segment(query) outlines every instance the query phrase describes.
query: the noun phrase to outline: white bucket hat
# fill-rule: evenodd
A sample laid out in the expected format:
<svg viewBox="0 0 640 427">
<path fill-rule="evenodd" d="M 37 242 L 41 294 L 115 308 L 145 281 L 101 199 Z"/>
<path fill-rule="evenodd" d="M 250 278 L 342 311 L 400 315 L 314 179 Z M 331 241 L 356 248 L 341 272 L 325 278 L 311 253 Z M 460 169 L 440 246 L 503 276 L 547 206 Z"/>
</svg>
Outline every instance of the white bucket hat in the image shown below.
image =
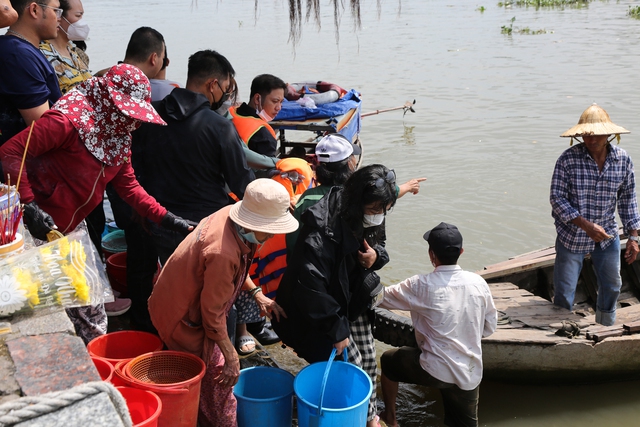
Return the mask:
<svg viewBox="0 0 640 427">
<path fill-rule="evenodd" d="M 238 225 L 250 230 L 272 234 L 284 234 L 292 232 L 298 229 L 298 222 L 291 214 L 289 210 L 290 204 L 290 197 L 288 192 L 282 184 L 270 179 L 261 178 L 253 181 L 246 187 L 243 200 L 233 205 L 229 214 L 230 218 Z"/>
</svg>

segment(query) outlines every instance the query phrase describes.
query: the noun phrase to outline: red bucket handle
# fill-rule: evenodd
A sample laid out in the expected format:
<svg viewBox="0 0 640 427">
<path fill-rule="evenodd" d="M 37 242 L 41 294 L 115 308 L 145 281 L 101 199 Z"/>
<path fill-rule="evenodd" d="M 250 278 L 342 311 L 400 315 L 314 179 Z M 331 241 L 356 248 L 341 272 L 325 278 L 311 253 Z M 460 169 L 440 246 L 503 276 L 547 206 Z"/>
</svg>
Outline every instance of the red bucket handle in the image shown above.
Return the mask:
<svg viewBox="0 0 640 427">
<path fill-rule="evenodd" d="M 184 394 L 189 393 L 189 388 L 182 388 L 160 387 L 154 386 L 150 384 L 145 384 L 143 385 L 139 383 L 132 382 L 135 388 L 146 389 L 155 392 L 167 394 Z"/>
</svg>

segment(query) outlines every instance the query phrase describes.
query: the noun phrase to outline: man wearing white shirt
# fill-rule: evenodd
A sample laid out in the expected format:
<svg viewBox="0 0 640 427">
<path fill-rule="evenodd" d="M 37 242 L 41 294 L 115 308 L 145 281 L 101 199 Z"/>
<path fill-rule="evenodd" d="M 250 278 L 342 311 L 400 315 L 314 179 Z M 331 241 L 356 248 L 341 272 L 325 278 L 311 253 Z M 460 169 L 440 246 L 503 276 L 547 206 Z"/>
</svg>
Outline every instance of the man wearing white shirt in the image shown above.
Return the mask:
<svg viewBox="0 0 640 427">
<path fill-rule="evenodd" d="M 397 426 L 395 405 L 399 382 L 404 382 L 439 388 L 442 394 L 445 412 L 445 426 L 478 426 L 477 410 L 480 384 L 482 377 L 482 359 L 481 338 L 491 335 L 495 331 L 497 323 L 497 312 L 488 286 L 484 279 L 475 273 L 464 271 L 456 263 L 463 251 L 461 234 L 455 225 L 441 223 L 423 236 L 429 244 L 429 257 L 435 269 L 431 274 L 414 276 L 384 290 L 383 308 L 410 311 L 419 348 L 404 347 L 387 351 L 381 357 L 382 376 L 381 381 L 385 409 L 379 416 L 391 427 Z"/>
</svg>

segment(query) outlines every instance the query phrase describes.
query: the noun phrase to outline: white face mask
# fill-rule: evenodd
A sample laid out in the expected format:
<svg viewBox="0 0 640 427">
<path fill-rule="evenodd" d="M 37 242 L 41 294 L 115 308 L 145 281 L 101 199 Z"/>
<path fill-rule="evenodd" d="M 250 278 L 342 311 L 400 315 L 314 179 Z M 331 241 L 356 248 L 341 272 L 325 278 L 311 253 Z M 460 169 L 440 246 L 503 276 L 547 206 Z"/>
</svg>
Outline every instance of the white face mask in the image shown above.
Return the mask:
<svg viewBox="0 0 640 427">
<path fill-rule="evenodd" d="M 238 232 L 239 235 L 246 241 L 250 243 L 261 245 L 262 244 L 267 240 L 262 241 L 258 240 L 256 236 L 255 235 L 254 231 L 248 231 L 242 227 L 236 225 Z"/>
<path fill-rule="evenodd" d="M 263 107 L 262 101 L 261 97 L 258 97 L 257 104 L 259 108 L 261 108 L 260 112 L 257 107 L 256 110 L 256 114 L 260 117 L 267 122 L 273 121 L 274 117 L 272 117 L 267 113 Z"/>
<path fill-rule="evenodd" d="M 372 215 L 368 214 L 364 214 L 363 223 L 363 227 L 366 228 L 381 225 L 384 220 L 386 214 L 382 213 L 380 214 L 376 214 Z"/>
<path fill-rule="evenodd" d="M 89 26 L 86 22 L 82 19 L 74 23 L 70 23 L 67 19 L 63 17 L 63 18 L 69 25 L 67 32 L 63 30 L 67 36 L 71 41 L 83 41 L 87 40 L 90 31 Z"/>
<path fill-rule="evenodd" d="M 224 117 L 228 112 L 233 103 L 230 99 L 228 99 L 216 110 L 215 111 L 219 114 Z"/>
<path fill-rule="evenodd" d="M 263 108 L 258 114 L 262 119 L 268 122 L 272 121 L 273 119 L 273 117 L 269 116 Z"/>
</svg>

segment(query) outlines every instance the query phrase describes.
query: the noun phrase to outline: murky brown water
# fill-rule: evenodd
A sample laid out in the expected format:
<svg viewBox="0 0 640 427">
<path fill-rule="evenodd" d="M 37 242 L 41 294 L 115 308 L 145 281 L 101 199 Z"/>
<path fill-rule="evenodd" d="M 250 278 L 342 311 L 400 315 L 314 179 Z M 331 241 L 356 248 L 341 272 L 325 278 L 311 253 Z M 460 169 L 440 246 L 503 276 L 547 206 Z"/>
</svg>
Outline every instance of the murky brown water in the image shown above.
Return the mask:
<svg viewBox="0 0 640 427">
<path fill-rule="evenodd" d="M 390 263 L 381 274 L 389 284 L 429 268 L 422 232 L 443 220 L 459 225 L 465 239 L 465 252 L 460 263 L 473 271 L 515 255 L 553 244 L 554 234 L 547 194 L 554 161 L 569 143 L 557 136 L 577 122 L 580 113 L 594 101 L 607 109 L 613 121 L 633 131 L 622 138 L 622 146 L 640 163 L 640 88 L 637 81 L 640 22 L 626 17 L 628 5 L 638 6 L 638 1 L 597 1 L 582 9 L 497 8 L 497 0 L 402 0 L 399 14 L 399 0 L 383 0 L 380 20 L 374 0 L 363 0 L 363 30 L 354 34 L 348 15 L 343 17 L 340 44 L 336 46 L 328 2 L 321 2 L 324 8 L 322 29 L 309 22 L 294 56 L 288 41 L 287 1 L 261 0 L 255 21 L 253 0 L 216 1 L 199 0 L 197 8 L 191 8 L 191 0 L 109 1 L 84 0 L 86 17 L 92 28 L 89 52 L 93 69 L 100 69 L 121 60 L 131 32 L 140 25 L 152 26 L 165 34 L 171 63 L 167 77 L 184 83 L 188 56 L 199 49 L 213 48 L 226 55 L 236 69 L 242 98 L 246 98 L 252 77 L 268 71 L 290 82 L 323 79 L 363 91 L 365 111 L 397 106 L 416 98 L 416 114 L 389 113 L 364 119 L 362 137 L 365 145 L 367 162 L 381 162 L 397 170 L 400 179 L 422 176 L 429 178 L 421 193 L 402 200 L 388 219 Z M 483 383 L 480 411 L 483 426 L 636 426 L 640 417 L 640 382 L 575 387 L 537 387 Z M 433 395 L 417 387 L 405 387 L 399 400 L 402 426 L 442 425 L 442 415 Z M 499 29 L 515 16 L 514 28 L 547 29 L 547 34 L 504 36 Z"/>
</svg>

